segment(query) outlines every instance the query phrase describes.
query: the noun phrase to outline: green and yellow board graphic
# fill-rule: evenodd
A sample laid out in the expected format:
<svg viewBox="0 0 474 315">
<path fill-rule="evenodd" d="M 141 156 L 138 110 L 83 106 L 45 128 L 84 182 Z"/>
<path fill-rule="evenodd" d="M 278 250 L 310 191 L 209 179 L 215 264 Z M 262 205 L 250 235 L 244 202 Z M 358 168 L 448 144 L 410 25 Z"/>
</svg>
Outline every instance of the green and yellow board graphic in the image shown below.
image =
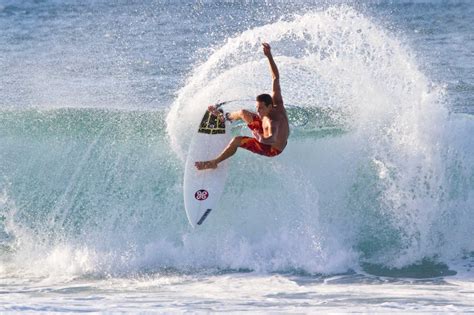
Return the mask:
<svg viewBox="0 0 474 315">
<path fill-rule="evenodd" d="M 206 111 L 205 115 L 204 115 L 202 120 L 198 131 L 199 133 L 212 134 L 225 134 L 225 122 L 222 122 L 217 116 L 213 115 L 208 111 Z M 223 113 L 223 109 L 219 109 L 220 112 Z"/>
</svg>

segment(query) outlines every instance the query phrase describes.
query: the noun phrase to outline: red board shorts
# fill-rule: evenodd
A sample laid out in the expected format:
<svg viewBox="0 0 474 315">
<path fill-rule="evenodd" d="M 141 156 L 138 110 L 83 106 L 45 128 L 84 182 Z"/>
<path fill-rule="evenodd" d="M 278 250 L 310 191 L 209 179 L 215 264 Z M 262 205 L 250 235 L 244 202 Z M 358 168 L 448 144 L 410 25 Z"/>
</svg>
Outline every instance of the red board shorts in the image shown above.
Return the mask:
<svg viewBox="0 0 474 315">
<path fill-rule="evenodd" d="M 270 145 L 258 142 L 255 138 L 249 137 L 242 137 L 242 138 L 239 146 L 254 153 L 266 156 L 271 157 L 275 156 L 281 153 L 282 151 Z M 256 130 L 263 134 L 262 122 L 260 118 L 256 115 L 254 115 L 253 121 L 247 125 L 252 130 Z"/>
</svg>

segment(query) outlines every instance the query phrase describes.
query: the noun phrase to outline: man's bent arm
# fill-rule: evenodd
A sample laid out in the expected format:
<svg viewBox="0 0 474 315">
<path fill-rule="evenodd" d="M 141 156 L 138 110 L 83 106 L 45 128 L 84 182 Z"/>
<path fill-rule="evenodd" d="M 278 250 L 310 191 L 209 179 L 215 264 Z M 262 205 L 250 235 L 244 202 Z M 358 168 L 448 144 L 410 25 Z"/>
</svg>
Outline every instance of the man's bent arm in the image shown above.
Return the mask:
<svg viewBox="0 0 474 315">
<path fill-rule="evenodd" d="M 268 137 L 264 137 L 261 133 L 258 138 L 257 136 L 256 138 L 258 142 L 269 145 L 273 145 L 276 141 L 277 137 L 276 136 L 278 132 L 278 127 L 276 126 L 271 126 L 271 131 Z"/>
<path fill-rule="evenodd" d="M 266 138 L 262 136 L 260 139 L 257 139 L 259 142 L 265 144 L 269 145 L 273 145 L 276 141 L 275 137 L 273 136 L 274 135 L 270 136 Z"/>
<path fill-rule="evenodd" d="M 241 119 L 247 123 L 251 123 L 253 121 L 254 115 L 254 114 L 249 111 L 243 109 L 238 111 L 228 113 L 227 118 L 232 121 L 239 120 Z"/>
<path fill-rule="evenodd" d="M 232 112 L 228 112 L 224 117 L 224 114 L 217 110 L 217 108 L 213 105 L 209 105 L 208 109 L 212 114 L 218 117 L 221 121 L 225 121 L 225 119 L 227 119 L 231 121 L 242 120 L 246 122 L 246 123 L 250 123 L 252 122 L 255 115 L 251 112 L 243 109 L 238 111 Z"/>
</svg>

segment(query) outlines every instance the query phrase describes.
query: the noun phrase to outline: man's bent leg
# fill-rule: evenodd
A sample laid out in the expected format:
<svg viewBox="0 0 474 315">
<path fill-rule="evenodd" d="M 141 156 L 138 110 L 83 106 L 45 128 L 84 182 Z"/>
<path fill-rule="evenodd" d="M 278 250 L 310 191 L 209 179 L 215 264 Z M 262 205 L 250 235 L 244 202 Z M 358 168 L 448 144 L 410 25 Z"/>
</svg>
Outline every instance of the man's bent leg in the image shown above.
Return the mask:
<svg viewBox="0 0 474 315">
<path fill-rule="evenodd" d="M 234 137 L 229 143 L 228 145 L 223 151 L 217 158 L 213 160 L 196 162 L 195 161 L 195 165 L 198 170 L 213 169 L 217 168 L 218 164 L 223 161 L 234 155 L 240 145 L 240 143 L 242 139 L 242 137 L 238 136 L 239 137 Z"/>
<path fill-rule="evenodd" d="M 241 147 L 254 153 L 265 156 L 270 157 L 272 157 L 280 154 L 282 151 L 269 145 L 260 143 L 254 138 L 246 137 L 242 137 L 242 138 L 240 142 L 240 147 Z"/>
</svg>

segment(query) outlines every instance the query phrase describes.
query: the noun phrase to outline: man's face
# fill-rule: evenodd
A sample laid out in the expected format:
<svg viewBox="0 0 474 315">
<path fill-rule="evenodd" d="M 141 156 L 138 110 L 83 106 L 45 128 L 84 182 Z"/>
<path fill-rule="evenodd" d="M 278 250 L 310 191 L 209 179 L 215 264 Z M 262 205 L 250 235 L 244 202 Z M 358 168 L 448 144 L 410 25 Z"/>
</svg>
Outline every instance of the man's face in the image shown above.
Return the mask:
<svg viewBox="0 0 474 315">
<path fill-rule="evenodd" d="M 266 106 L 264 102 L 258 102 L 257 100 L 256 105 L 256 110 L 259 116 L 263 116 L 268 115 L 271 109 L 271 106 Z"/>
</svg>

